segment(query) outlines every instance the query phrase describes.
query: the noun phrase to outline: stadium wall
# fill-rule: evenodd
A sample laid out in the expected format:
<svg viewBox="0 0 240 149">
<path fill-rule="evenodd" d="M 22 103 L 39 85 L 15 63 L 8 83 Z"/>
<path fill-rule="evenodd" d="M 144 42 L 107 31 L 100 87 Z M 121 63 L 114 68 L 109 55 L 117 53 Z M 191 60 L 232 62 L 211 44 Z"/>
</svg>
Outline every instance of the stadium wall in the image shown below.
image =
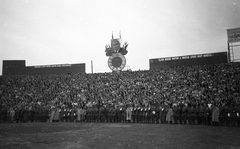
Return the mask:
<svg viewBox="0 0 240 149">
<path fill-rule="evenodd" d="M 1 75 L 47 75 L 54 74 L 58 75 L 63 74 L 72 74 L 85 73 L 85 63 L 79 64 L 65 64 L 49 65 L 31 66 L 26 67 L 25 62 L 25 60 L 4 60 L 3 63 L 3 74 Z"/>
<path fill-rule="evenodd" d="M 206 65 L 223 63 L 227 63 L 228 61 L 227 56 L 227 52 L 219 52 L 217 53 L 208 53 L 202 54 L 190 55 L 171 57 L 166 57 L 162 58 L 152 59 L 149 60 L 150 70 L 153 69 L 165 68 L 179 66 L 189 66 L 202 65 Z"/>
</svg>

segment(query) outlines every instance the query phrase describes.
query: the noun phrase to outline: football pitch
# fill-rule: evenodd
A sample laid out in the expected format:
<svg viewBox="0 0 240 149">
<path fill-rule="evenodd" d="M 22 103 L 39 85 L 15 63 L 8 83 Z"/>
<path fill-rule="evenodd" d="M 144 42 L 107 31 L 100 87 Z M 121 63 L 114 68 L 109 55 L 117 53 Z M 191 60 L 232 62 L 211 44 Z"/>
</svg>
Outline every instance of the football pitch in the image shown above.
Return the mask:
<svg viewBox="0 0 240 149">
<path fill-rule="evenodd" d="M 122 123 L 9 123 L 0 124 L 0 149 L 6 149 L 15 148 L 22 149 L 99 149 L 175 149 L 213 149 L 217 148 L 224 149 L 240 149 L 240 127 L 203 126 L 201 125 L 187 125 L 165 124 L 144 124 Z"/>
</svg>

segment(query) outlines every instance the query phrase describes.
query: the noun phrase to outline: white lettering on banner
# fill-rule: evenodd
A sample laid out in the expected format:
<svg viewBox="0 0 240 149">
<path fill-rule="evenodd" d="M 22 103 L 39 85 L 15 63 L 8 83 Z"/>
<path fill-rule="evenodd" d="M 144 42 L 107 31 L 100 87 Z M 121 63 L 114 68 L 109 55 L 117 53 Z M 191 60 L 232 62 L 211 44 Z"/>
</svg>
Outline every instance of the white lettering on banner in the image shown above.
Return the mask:
<svg viewBox="0 0 240 149">
<path fill-rule="evenodd" d="M 182 59 L 189 59 L 189 56 L 182 56 Z"/>
<path fill-rule="evenodd" d="M 34 68 L 45 68 L 58 67 L 69 67 L 73 65 L 69 64 L 59 64 L 57 65 L 46 65 L 34 66 Z"/>
<path fill-rule="evenodd" d="M 69 64 L 63 64 L 60 66 L 65 67 L 69 67 L 73 65 Z"/>
<path fill-rule="evenodd" d="M 192 56 L 189 57 L 191 58 L 196 58 L 196 55 L 192 55 Z"/>
<path fill-rule="evenodd" d="M 203 57 L 211 57 L 213 55 L 211 54 L 204 54 Z"/>
<path fill-rule="evenodd" d="M 178 57 L 172 57 L 172 60 L 178 60 L 180 58 Z"/>
<path fill-rule="evenodd" d="M 169 61 L 174 60 L 189 59 L 195 59 L 200 58 L 215 57 L 216 56 L 215 53 L 207 53 L 203 54 L 189 55 L 181 56 L 171 57 L 159 58 L 155 60 L 162 61 Z M 224 53 L 224 54 L 228 54 L 226 53 L 228 52 Z M 150 61 L 151 63 L 151 60 Z"/>
</svg>

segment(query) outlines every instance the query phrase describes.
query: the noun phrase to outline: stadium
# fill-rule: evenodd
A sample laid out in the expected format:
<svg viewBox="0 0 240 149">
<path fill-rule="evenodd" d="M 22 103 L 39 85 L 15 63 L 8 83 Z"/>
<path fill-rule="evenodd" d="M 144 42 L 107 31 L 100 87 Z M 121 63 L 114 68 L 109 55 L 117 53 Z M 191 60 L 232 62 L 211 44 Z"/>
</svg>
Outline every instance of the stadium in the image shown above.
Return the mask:
<svg viewBox="0 0 240 149">
<path fill-rule="evenodd" d="M 108 73 L 86 73 L 85 63 L 71 64 L 58 64 L 26 66 L 26 60 L 3 60 L 3 73 L 0 79 L 0 148 L 98 148 L 102 149 L 109 148 L 239 148 L 240 124 L 240 63 L 234 60 L 230 48 L 227 52 L 207 53 L 149 59 L 149 70 L 134 71 L 130 70 L 120 71 L 125 67 L 126 61 L 120 51 L 111 47 L 106 47 L 106 54 L 109 58 L 109 67 L 113 71 Z M 127 54 L 127 42 L 122 50 Z M 111 40 L 119 45 L 118 39 Z"/>
<path fill-rule="evenodd" d="M 63 64 L 25 67 L 25 60 L 15 61 L 7 60 L 3 62 L 3 76 L 1 76 L 1 109 L 0 118 L 1 126 L 0 130 L 1 134 L 0 147 L 5 148 L 130 148 L 134 147 L 141 148 L 157 148 L 161 147 L 166 148 L 193 148 L 197 142 L 198 148 L 230 148 L 239 147 L 240 105 L 239 99 L 240 87 L 239 77 L 240 71 L 240 62 L 228 62 L 227 51 L 218 53 L 210 53 L 153 59 L 149 59 L 150 70 L 141 71 L 123 71 L 119 73 L 99 73 L 89 74 L 85 73 L 85 64 Z M 213 141 L 213 137 L 217 137 L 216 142 L 206 145 L 207 140 Z M 172 144 L 176 139 L 182 141 L 178 144 Z M 206 139 L 199 140 L 194 137 L 202 137 Z"/>
<path fill-rule="evenodd" d="M 0 66 L 2 70 L 0 77 L 0 148 L 5 149 L 60 149 L 153 149 L 240 149 L 240 63 L 238 58 L 240 38 L 239 17 L 239 4 L 238 0 L 224 1 L 215 0 L 197 1 L 188 0 L 158 1 L 99 1 L 95 0 L 87 1 L 67 1 L 51 0 L 33 1 L 29 0 L 7 1 L 2 0 L 0 4 L 1 8 L 0 27 Z M 118 38 L 114 38 L 114 31 L 120 29 Z M 104 45 L 109 39 L 109 34 L 112 30 L 111 42 Z M 124 33 L 124 37 L 130 44 L 122 39 L 121 29 Z M 88 68 L 91 59 L 91 74 Z M 93 74 L 93 60 L 95 65 Z"/>
<path fill-rule="evenodd" d="M 118 71 L 124 67 L 121 58 L 125 57 L 119 53 L 110 55 L 111 63 L 109 67 L 114 72 L 106 73 L 85 73 L 85 63 L 73 64 L 63 64 L 27 66 L 25 60 L 3 60 L 3 74 L 0 78 L 0 95 L 1 99 L 0 110 L 0 148 L 98 148 L 102 149 L 109 148 L 204 148 L 238 148 L 240 132 L 240 63 L 231 58 L 232 53 L 229 49 L 228 52 L 206 53 L 149 59 L 149 70 L 128 71 Z M 125 54 L 128 53 L 125 46 Z"/>
</svg>

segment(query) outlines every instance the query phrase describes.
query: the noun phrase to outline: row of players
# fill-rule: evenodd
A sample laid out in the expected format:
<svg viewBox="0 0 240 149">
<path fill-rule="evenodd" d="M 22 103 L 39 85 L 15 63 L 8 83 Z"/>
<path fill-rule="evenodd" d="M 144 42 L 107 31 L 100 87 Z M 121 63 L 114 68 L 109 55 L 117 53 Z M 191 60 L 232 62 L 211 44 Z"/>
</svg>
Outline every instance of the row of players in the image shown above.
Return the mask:
<svg viewBox="0 0 240 149">
<path fill-rule="evenodd" d="M 129 106 L 125 107 L 113 107 L 115 106 L 104 107 L 96 108 L 98 107 L 79 108 L 75 107 L 69 108 L 66 107 L 58 108 L 55 107 L 50 110 L 46 108 L 37 110 L 23 110 L 25 109 L 17 110 L 12 110 L 6 111 L 1 113 L 1 122 L 29 122 L 27 121 L 36 122 L 95 122 L 122 122 L 145 123 L 164 123 L 185 124 L 189 124 L 210 125 L 215 124 L 223 126 L 240 126 L 240 106 L 212 106 L 206 105 L 194 106 L 182 104 L 183 105 L 179 105 L 169 106 L 165 105 L 156 107 L 133 107 Z"/>
</svg>

